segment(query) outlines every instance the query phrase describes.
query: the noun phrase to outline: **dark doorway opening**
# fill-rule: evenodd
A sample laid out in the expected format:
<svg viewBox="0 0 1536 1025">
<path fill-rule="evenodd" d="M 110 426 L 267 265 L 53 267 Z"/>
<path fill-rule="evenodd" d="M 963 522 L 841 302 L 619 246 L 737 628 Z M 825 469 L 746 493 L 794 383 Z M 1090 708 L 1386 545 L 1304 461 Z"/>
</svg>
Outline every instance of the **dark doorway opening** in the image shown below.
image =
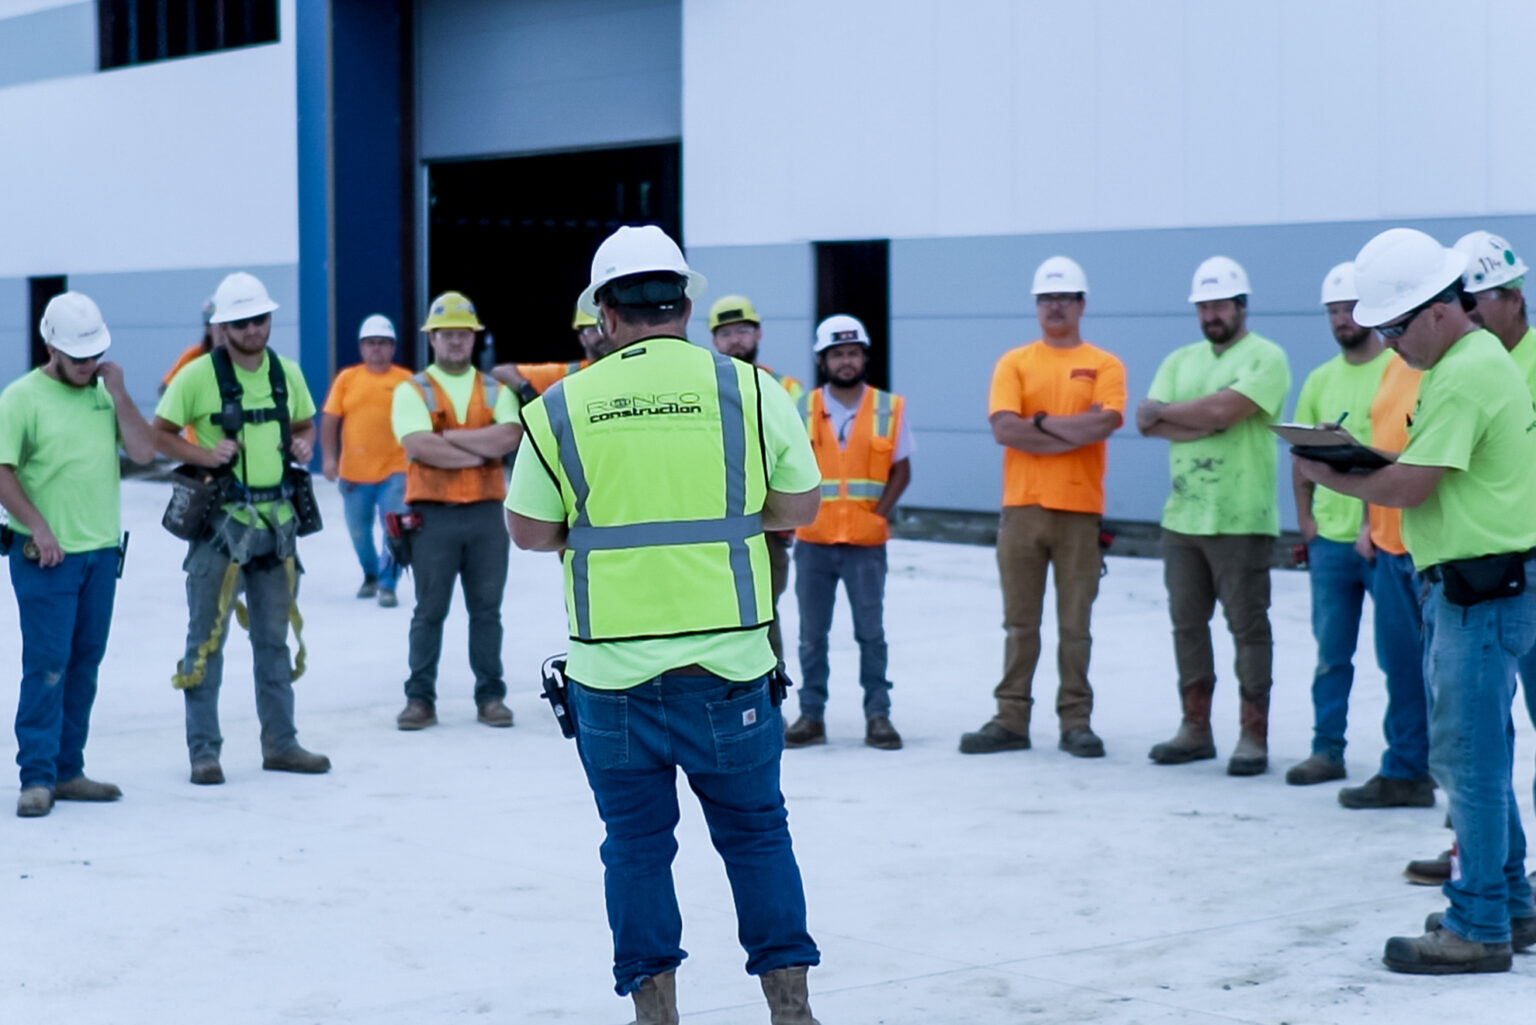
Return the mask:
<svg viewBox="0 0 1536 1025">
<path fill-rule="evenodd" d="M 861 241 L 815 243 L 817 300 L 816 317 L 818 323 L 826 317 L 840 313 L 853 315 L 863 322 L 870 336 L 871 344 L 868 383 L 878 388 L 890 390 L 889 320 L 890 316 L 889 283 L 889 240 Z"/>
<path fill-rule="evenodd" d="M 29 324 L 28 337 L 30 345 L 30 367 L 39 367 L 49 362 L 49 355 L 40 333 L 40 324 L 48 302 L 54 297 L 67 291 L 67 278 L 62 276 L 29 277 Z"/>
<path fill-rule="evenodd" d="M 681 243 L 680 144 L 673 144 L 433 165 L 429 169 L 428 293 L 434 296 L 451 288 L 470 296 L 493 342 L 495 360 L 519 362 L 564 361 L 582 356 L 571 327 L 576 298 L 589 281 L 592 254 L 603 239 L 622 225 L 655 224 Z"/>
</svg>

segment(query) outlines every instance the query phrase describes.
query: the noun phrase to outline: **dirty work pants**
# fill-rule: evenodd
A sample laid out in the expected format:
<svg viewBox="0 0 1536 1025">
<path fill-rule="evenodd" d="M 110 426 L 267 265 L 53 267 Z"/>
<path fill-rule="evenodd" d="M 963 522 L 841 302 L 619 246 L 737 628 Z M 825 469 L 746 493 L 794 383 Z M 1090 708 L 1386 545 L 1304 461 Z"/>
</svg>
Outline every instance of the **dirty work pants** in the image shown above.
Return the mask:
<svg viewBox="0 0 1536 1025">
<path fill-rule="evenodd" d="M 1235 644 L 1235 671 L 1243 699 L 1266 702 L 1272 685 L 1272 635 L 1267 613 L 1270 602 L 1270 562 L 1275 538 L 1265 535 L 1188 535 L 1164 529 L 1162 536 L 1165 577 L 1172 625 L 1180 694 L 1192 688 L 1212 692 L 1216 679 L 1210 624 L 1218 599 Z"/>
</svg>

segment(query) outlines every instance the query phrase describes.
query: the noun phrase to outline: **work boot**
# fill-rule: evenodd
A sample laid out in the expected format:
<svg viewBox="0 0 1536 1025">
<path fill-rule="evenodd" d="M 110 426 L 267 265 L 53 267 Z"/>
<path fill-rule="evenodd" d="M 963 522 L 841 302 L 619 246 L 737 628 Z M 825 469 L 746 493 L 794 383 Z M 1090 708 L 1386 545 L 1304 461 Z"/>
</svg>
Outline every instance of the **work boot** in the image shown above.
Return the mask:
<svg viewBox="0 0 1536 1025">
<path fill-rule="evenodd" d="M 1014 732 L 992 720 L 983 725 L 978 731 L 963 734 L 959 743 L 959 751 L 966 754 L 989 753 L 1013 750 L 1029 750 L 1031 745 L 1028 735 Z"/>
<path fill-rule="evenodd" d="M 807 966 L 780 968 L 760 975 L 760 982 L 770 1010 L 771 1025 L 820 1025 L 813 1016 L 808 1002 L 807 981 Z"/>
<path fill-rule="evenodd" d="M 329 772 L 331 768 L 331 762 L 327 756 L 311 752 L 297 745 L 277 754 L 263 757 L 263 770 L 310 774 L 319 774 Z"/>
<path fill-rule="evenodd" d="M 1346 774 L 1345 766 L 1342 760 L 1323 753 L 1314 753 L 1306 759 L 1290 768 L 1285 775 L 1286 784 L 1304 786 L 1345 778 Z"/>
<path fill-rule="evenodd" d="M 634 1003 L 636 1015 L 633 1025 L 678 1025 L 679 1018 L 676 1006 L 675 987 L 675 970 L 670 970 L 644 979 L 639 988 L 630 993 Z"/>
<path fill-rule="evenodd" d="M 500 698 L 492 698 L 480 704 L 477 711 L 477 719 L 480 723 L 494 727 L 503 728 L 512 726 L 514 717 L 512 712 Z"/>
<path fill-rule="evenodd" d="M 19 796 L 16 813 L 18 817 L 39 817 L 46 816 L 50 812 L 54 802 L 53 792 L 48 787 L 39 785 L 23 788 Z"/>
<path fill-rule="evenodd" d="M 1105 753 L 1103 741 L 1087 726 L 1069 728 L 1061 734 L 1058 748 L 1078 758 L 1092 758 L 1103 757 Z"/>
<path fill-rule="evenodd" d="M 1536 917 L 1511 918 L 1511 946 L 1515 952 L 1522 951 L 1536 944 Z M 1434 912 L 1427 916 L 1424 927 L 1427 934 L 1443 928 L 1444 912 Z"/>
<path fill-rule="evenodd" d="M 902 748 L 902 739 L 888 717 L 878 716 L 870 718 L 867 722 L 865 742 L 867 746 L 885 750 L 896 750 Z"/>
<path fill-rule="evenodd" d="M 226 782 L 220 763 L 216 760 L 206 759 L 193 762 L 191 766 L 190 782 L 199 785 L 218 785 Z"/>
<path fill-rule="evenodd" d="M 1211 690 L 1204 687 L 1192 686 L 1181 690 L 1183 718 L 1177 732 L 1170 740 L 1154 745 L 1149 752 L 1149 758 L 1157 764 L 1170 765 L 1215 758 L 1216 754 L 1210 726 Z"/>
<path fill-rule="evenodd" d="M 784 745 L 789 748 L 797 748 L 826 743 L 824 723 L 810 719 L 802 715 L 784 731 Z"/>
<path fill-rule="evenodd" d="M 54 795 L 57 800 L 87 801 L 94 802 L 108 802 L 118 800 L 122 795 L 121 789 L 113 784 L 94 781 L 82 775 L 69 780 L 58 782 L 54 789 Z"/>
<path fill-rule="evenodd" d="M 366 576 L 355 596 L 359 599 L 374 598 L 378 592 L 377 578 L 374 576 Z"/>
<path fill-rule="evenodd" d="M 420 699 L 408 699 L 407 705 L 397 717 L 397 729 L 404 731 L 413 731 L 423 729 L 437 724 L 434 705 L 430 702 Z"/>
<path fill-rule="evenodd" d="M 380 607 L 391 608 L 397 607 L 399 603 L 395 590 L 390 588 L 380 588 L 378 592 L 378 603 Z"/>
<path fill-rule="evenodd" d="M 1256 699 L 1243 696 L 1241 703 L 1241 734 L 1238 744 L 1229 760 L 1227 774 L 1231 776 L 1253 776 L 1267 772 L 1267 740 L 1268 694 Z"/>
<path fill-rule="evenodd" d="M 1411 779 L 1402 779 L 1387 777 L 1377 774 L 1358 787 L 1342 788 L 1338 794 L 1339 803 L 1346 808 L 1359 809 L 1397 807 L 1433 807 L 1435 803 L 1435 782 L 1428 776 Z"/>
<path fill-rule="evenodd" d="M 1410 861 L 1405 869 L 1404 874 L 1409 882 L 1417 885 L 1440 886 L 1449 880 L 1451 872 L 1451 850 L 1446 850 L 1436 858 Z"/>
<path fill-rule="evenodd" d="M 1465 939 L 1446 929 L 1441 928 L 1416 938 L 1394 937 L 1387 942 L 1383 960 L 1392 971 L 1414 974 L 1446 974 L 1500 972 L 1508 971 L 1512 964 L 1512 946 L 1508 943 L 1486 944 Z"/>
</svg>

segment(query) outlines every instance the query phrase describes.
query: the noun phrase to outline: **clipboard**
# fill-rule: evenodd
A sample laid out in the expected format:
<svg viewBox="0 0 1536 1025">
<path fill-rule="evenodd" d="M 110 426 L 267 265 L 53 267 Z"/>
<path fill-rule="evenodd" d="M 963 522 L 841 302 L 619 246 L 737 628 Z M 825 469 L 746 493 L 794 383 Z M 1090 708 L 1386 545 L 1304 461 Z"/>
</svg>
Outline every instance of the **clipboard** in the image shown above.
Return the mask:
<svg viewBox="0 0 1536 1025">
<path fill-rule="evenodd" d="M 1268 424 L 1269 429 L 1291 445 L 1291 454 L 1323 462 L 1339 472 L 1366 473 L 1390 465 L 1392 461 L 1378 452 L 1362 444 L 1338 424 L 1308 425 L 1293 423 Z"/>
</svg>

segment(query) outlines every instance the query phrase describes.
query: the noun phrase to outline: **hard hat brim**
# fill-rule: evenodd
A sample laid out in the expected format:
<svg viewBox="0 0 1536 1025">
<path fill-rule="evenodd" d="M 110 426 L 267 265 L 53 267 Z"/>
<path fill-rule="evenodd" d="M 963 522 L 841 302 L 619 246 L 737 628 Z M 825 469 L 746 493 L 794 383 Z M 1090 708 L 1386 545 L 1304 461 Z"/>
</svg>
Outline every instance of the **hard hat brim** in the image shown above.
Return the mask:
<svg viewBox="0 0 1536 1025">
<path fill-rule="evenodd" d="M 1468 262 L 1466 255 L 1453 249 L 1445 249 L 1442 263 L 1438 271 L 1415 290 L 1394 294 L 1372 304 L 1363 299 L 1358 301 L 1352 315 L 1356 323 L 1363 327 L 1375 328 L 1394 320 L 1422 305 L 1461 279 Z"/>
<path fill-rule="evenodd" d="M 110 346 L 111 342 L 110 332 L 104 326 L 99 336 L 93 336 L 89 344 L 62 344 L 56 340 L 46 343 L 53 348 L 76 360 L 82 360 L 103 355 Z"/>
<path fill-rule="evenodd" d="M 265 301 L 254 304 L 249 308 L 225 314 L 221 314 L 216 308 L 209 322 L 211 324 L 222 324 L 254 317 L 273 312 L 280 308 L 279 304 L 269 298 Z"/>
</svg>

